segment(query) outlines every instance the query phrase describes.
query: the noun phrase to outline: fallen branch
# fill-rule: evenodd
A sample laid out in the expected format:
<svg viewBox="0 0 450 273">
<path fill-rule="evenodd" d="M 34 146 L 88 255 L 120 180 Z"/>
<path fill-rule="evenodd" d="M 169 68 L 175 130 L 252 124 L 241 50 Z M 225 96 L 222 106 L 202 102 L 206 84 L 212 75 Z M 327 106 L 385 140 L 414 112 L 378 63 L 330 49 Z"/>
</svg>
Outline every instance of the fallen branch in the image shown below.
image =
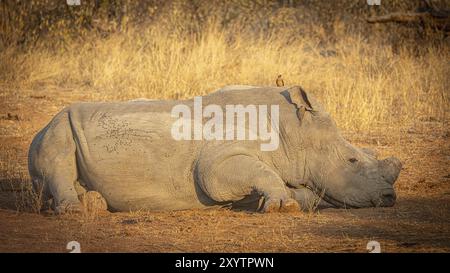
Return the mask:
<svg viewBox="0 0 450 273">
<path fill-rule="evenodd" d="M 399 23 L 422 22 L 426 22 L 446 32 L 450 32 L 450 17 L 448 12 L 436 11 L 430 12 L 399 12 L 391 13 L 386 15 L 378 16 L 374 16 L 366 19 L 368 23 L 381 23 L 392 22 Z"/>
<path fill-rule="evenodd" d="M 368 24 L 369 23 L 374 23 L 395 22 L 412 22 L 417 21 L 420 19 L 430 18 L 432 17 L 430 13 L 426 12 L 411 12 L 407 13 L 401 12 L 397 12 L 381 16 L 374 16 L 367 19 Z"/>
</svg>

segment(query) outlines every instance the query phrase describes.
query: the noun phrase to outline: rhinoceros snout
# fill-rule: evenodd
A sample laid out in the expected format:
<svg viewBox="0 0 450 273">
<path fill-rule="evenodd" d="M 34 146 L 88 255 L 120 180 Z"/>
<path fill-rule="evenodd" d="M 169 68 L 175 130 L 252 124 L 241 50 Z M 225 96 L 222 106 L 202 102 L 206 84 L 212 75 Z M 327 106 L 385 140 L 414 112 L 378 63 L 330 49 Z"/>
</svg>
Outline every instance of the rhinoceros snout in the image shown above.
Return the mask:
<svg viewBox="0 0 450 273">
<path fill-rule="evenodd" d="M 388 190 L 390 191 L 384 192 L 381 196 L 381 206 L 388 207 L 393 206 L 396 200 L 396 195 L 394 191 L 392 190 Z"/>
<path fill-rule="evenodd" d="M 392 185 L 394 184 L 397 179 L 401 169 L 402 169 L 402 164 L 399 159 L 398 159 L 394 157 L 390 157 L 381 161 L 380 162 L 380 166 L 382 175 L 386 182 Z"/>
</svg>

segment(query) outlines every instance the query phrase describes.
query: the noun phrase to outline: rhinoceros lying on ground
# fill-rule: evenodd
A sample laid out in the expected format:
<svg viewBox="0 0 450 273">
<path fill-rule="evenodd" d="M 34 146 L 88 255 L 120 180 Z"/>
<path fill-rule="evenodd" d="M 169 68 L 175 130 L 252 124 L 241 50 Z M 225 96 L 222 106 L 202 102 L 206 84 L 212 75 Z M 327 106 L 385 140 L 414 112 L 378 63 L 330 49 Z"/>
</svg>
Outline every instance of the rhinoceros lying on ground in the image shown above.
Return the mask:
<svg viewBox="0 0 450 273">
<path fill-rule="evenodd" d="M 298 86 L 287 88 L 236 86 L 226 88 L 202 98 L 202 106 L 215 105 L 215 110 L 225 109 L 230 105 L 255 105 L 278 106 L 278 112 L 262 112 L 258 120 L 268 119 L 279 139 L 274 149 L 261 149 L 264 139 L 223 140 L 219 138 L 207 140 L 185 140 L 174 137 L 174 124 L 181 119 L 172 113 L 175 106 L 194 107 L 195 100 L 149 101 L 137 101 L 117 103 L 78 103 L 63 109 L 34 139 L 29 150 L 29 170 L 34 184 L 43 186 L 44 200 L 53 199 L 54 208 L 58 212 L 80 209 L 80 195 L 86 191 L 97 191 L 104 197 L 110 211 L 149 210 L 176 210 L 225 206 L 256 209 L 266 212 L 308 209 L 314 201 L 319 207 L 354 208 L 380 206 L 392 206 L 396 198 L 393 185 L 400 172 L 401 164 L 397 158 L 378 160 L 372 152 L 352 146 L 341 136 L 334 122 L 317 101 Z M 244 126 L 248 134 L 251 129 L 249 119 Z M 194 117 L 184 116 L 190 125 Z M 237 125 L 233 124 L 227 129 L 236 129 Z"/>
</svg>

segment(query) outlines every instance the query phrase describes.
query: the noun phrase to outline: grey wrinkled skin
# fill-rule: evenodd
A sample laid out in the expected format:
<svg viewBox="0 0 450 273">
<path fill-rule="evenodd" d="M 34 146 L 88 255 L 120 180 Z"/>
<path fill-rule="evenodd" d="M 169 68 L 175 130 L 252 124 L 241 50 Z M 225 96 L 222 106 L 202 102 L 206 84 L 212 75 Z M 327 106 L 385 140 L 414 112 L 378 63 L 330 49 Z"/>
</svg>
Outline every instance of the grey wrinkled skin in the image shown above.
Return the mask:
<svg viewBox="0 0 450 273">
<path fill-rule="evenodd" d="M 80 207 L 79 196 L 86 191 L 98 191 L 105 199 L 110 211 L 148 210 L 157 211 L 223 207 L 227 206 L 266 211 L 285 211 L 314 208 L 355 208 L 393 205 L 396 198 L 393 185 L 399 174 L 401 167 L 400 161 L 393 157 L 378 161 L 374 152 L 352 146 L 340 134 L 335 123 L 316 100 L 299 87 L 270 87 L 230 86 L 203 97 L 203 105 L 216 104 L 225 109 L 225 105 L 279 105 L 280 113 L 279 135 L 280 141 L 278 149 L 270 152 L 260 150 L 261 141 L 175 141 L 171 135 L 171 127 L 176 118 L 171 117 L 172 106 L 183 103 L 193 108 L 193 100 L 149 101 L 144 100 L 116 103 L 76 103 L 64 109 L 42 130 L 34 137 L 29 152 L 29 171 L 35 185 L 43 183 L 44 200 L 52 199 L 55 210 L 60 213 Z"/>
</svg>

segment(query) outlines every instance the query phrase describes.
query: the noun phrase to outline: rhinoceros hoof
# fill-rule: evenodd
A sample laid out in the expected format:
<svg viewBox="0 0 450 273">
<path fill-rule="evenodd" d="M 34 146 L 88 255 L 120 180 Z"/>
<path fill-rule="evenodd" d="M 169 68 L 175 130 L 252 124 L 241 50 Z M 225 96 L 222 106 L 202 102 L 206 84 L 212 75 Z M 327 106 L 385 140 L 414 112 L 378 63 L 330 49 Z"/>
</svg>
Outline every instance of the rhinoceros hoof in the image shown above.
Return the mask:
<svg viewBox="0 0 450 273">
<path fill-rule="evenodd" d="M 280 209 L 281 212 L 296 212 L 300 211 L 300 206 L 297 201 L 296 201 L 293 199 L 288 199 L 286 200 L 282 200 L 281 206 Z"/>
<path fill-rule="evenodd" d="M 296 212 L 300 211 L 300 207 L 298 203 L 293 199 L 282 199 L 284 200 L 278 199 L 268 199 L 270 200 L 266 200 L 263 208 L 263 212 L 267 213 L 278 212 Z"/>
<path fill-rule="evenodd" d="M 55 209 L 56 214 L 60 214 L 58 215 L 65 214 L 79 214 L 83 212 L 83 206 L 79 203 L 67 203 L 63 202 L 62 204 L 58 205 Z"/>
<path fill-rule="evenodd" d="M 107 209 L 107 203 L 106 201 L 100 193 L 95 191 L 90 191 L 80 195 L 80 200 L 84 207 L 88 212 L 95 212 L 106 211 Z"/>
</svg>

